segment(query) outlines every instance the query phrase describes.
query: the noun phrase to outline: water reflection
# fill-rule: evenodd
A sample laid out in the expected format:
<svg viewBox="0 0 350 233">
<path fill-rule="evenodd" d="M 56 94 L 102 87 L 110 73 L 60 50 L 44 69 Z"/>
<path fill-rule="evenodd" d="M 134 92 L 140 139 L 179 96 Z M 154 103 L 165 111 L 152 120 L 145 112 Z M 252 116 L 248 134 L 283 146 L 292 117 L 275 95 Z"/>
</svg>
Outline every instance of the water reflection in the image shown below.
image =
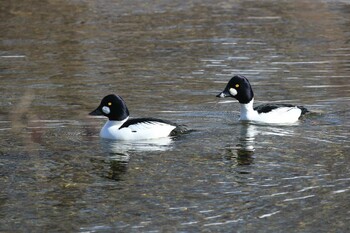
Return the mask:
<svg viewBox="0 0 350 233">
<path fill-rule="evenodd" d="M 119 181 L 122 179 L 122 175 L 123 175 L 127 172 L 128 168 L 129 159 L 130 159 L 129 155 L 116 155 L 112 157 L 110 157 L 109 164 L 110 168 L 107 178 L 114 180 Z"/>
<path fill-rule="evenodd" d="M 230 160 L 233 158 L 235 158 L 237 162 L 237 165 L 249 165 L 253 163 L 254 157 L 253 157 L 255 149 L 255 137 L 257 134 L 257 126 L 247 123 L 242 123 L 240 126 L 240 134 L 238 138 L 238 144 L 233 149 L 231 145 L 226 148 L 227 153 L 226 160 Z"/>
<path fill-rule="evenodd" d="M 259 231 L 274 232 L 284 228 L 299 232 L 348 231 L 350 161 L 349 146 L 349 108 L 349 15 L 350 5 L 345 0 L 303 1 L 151 1 L 81 1 L 24 1 L 13 0 L 1 2 L 0 86 L 2 95 L 0 113 L 1 128 L 0 175 L 0 227 L 2 231 L 57 232 L 97 231 L 126 232 L 138 231 L 147 232 L 163 231 L 202 232 Z M 108 142 L 100 144 L 95 121 L 85 120 L 85 114 L 102 93 L 113 93 L 131 98 L 130 109 L 134 109 L 133 115 L 161 117 L 188 125 L 201 131 L 167 145 L 153 145 L 149 142 L 141 143 Z M 237 73 L 252 76 L 260 101 L 281 101 L 302 104 L 324 113 L 318 116 L 308 117 L 298 126 L 227 125 L 226 115 L 218 114 L 212 103 L 214 94 L 228 76 Z M 216 160 L 218 152 L 222 153 L 228 164 Z"/>
<path fill-rule="evenodd" d="M 155 151 L 166 151 L 172 148 L 172 144 L 173 140 L 171 137 L 166 137 L 162 138 L 150 140 L 132 141 L 119 141 L 113 140 L 101 139 L 101 146 L 103 150 L 111 155 L 112 157 L 117 154 L 127 154 L 131 152 Z"/>
<path fill-rule="evenodd" d="M 122 175 L 123 175 L 127 172 L 130 158 L 138 152 L 163 151 L 169 150 L 172 148 L 172 144 L 173 140 L 169 137 L 164 137 L 166 138 L 161 138 L 157 139 L 140 141 L 118 141 L 105 139 L 101 139 L 101 144 L 102 150 L 108 154 L 108 161 L 110 168 L 109 172 L 107 177 L 114 180 L 118 181 L 122 179 Z"/>
</svg>

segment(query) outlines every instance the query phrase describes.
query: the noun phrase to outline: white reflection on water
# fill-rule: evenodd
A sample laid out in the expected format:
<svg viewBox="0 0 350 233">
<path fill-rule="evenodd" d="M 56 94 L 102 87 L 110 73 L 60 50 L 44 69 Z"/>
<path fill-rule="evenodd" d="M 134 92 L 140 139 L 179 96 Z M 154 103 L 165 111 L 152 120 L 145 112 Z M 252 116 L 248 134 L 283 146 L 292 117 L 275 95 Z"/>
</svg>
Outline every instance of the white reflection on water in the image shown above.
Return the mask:
<svg viewBox="0 0 350 233">
<path fill-rule="evenodd" d="M 222 222 L 217 222 L 205 224 L 203 226 L 207 227 L 210 226 L 215 226 L 228 224 L 232 223 L 236 223 L 238 222 L 245 221 L 241 218 L 233 220 L 229 220 Z"/>
<path fill-rule="evenodd" d="M 242 124 L 240 134 L 240 138 L 239 138 L 241 149 L 245 151 L 246 152 L 252 152 L 256 149 L 254 147 L 255 141 L 255 137 L 258 133 L 257 128 L 255 125 L 249 124 Z"/>
<path fill-rule="evenodd" d="M 256 147 L 258 147 L 256 140 L 257 135 L 263 138 L 265 136 L 271 136 L 286 137 L 284 136 L 292 137 L 295 133 L 295 127 L 298 123 L 290 125 L 279 125 L 259 124 L 252 122 L 240 122 L 240 132 L 238 138 L 237 136 L 238 142 L 236 145 L 230 145 L 225 148 L 227 154 L 226 159 L 230 160 L 234 157 L 237 161 L 237 165 L 249 165 L 253 163 L 254 159 L 254 155 Z"/>
<path fill-rule="evenodd" d="M 268 214 L 266 214 L 262 215 L 257 218 L 265 218 L 270 217 L 282 211 L 276 211 Z"/>
<path fill-rule="evenodd" d="M 114 154 L 127 154 L 130 152 L 154 151 L 166 151 L 172 148 L 172 145 L 173 139 L 169 137 L 166 137 L 162 138 L 149 140 L 133 141 L 119 141 L 113 140 L 101 139 L 101 145 L 103 150 L 113 155 Z"/>
<path fill-rule="evenodd" d="M 350 190 L 349 188 L 346 189 L 338 190 L 331 192 L 334 194 L 342 193 Z"/>
<path fill-rule="evenodd" d="M 232 147 L 232 145 L 226 147 L 226 151 L 229 152 L 229 156 L 226 156 L 228 160 L 229 160 L 233 159 L 230 157 L 235 157 L 237 161 L 237 165 L 250 165 L 253 161 L 253 156 L 255 149 L 255 137 L 258 133 L 257 128 L 256 126 L 248 123 L 243 123 L 242 125 L 241 123 L 239 138 L 238 137 L 239 143 L 234 147 Z M 232 155 L 232 150 L 236 150 L 236 155 Z"/>
<path fill-rule="evenodd" d="M 293 201 L 306 199 L 309 198 L 317 196 L 315 195 L 308 195 L 306 196 L 299 197 L 293 198 L 289 198 L 282 200 L 285 202 Z"/>
<path fill-rule="evenodd" d="M 169 136 L 164 138 L 154 139 L 153 140 L 133 141 L 120 141 L 104 139 L 101 139 L 101 146 L 103 151 L 108 154 L 107 161 L 110 168 L 107 177 L 108 178 L 118 181 L 123 179 L 123 175 L 127 172 L 130 160 L 134 153 L 140 152 L 144 152 L 157 151 L 163 152 L 172 148 L 172 144 L 173 140 Z"/>
</svg>

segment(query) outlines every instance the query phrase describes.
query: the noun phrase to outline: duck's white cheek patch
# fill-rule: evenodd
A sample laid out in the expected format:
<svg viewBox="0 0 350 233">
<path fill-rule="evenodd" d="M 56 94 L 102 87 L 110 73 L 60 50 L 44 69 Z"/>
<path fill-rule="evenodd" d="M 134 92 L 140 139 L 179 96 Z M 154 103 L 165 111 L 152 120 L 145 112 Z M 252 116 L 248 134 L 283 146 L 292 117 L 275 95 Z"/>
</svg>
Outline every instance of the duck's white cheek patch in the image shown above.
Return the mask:
<svg viewBox="0 0 350 233">
<path fill-rule="evenodd" d="M 232 96 L 236 96 L 237 94 L 237 90 L 233 88 L 231 88 L 230 87 L 229 92 Z"/>
<path fill-rule="evenodd" d="M 102 106 L 102 110 L 107 116 L 110 112 L 110 108 L 106 106 L 104 106 L 103 108 Z"/>
</svg>

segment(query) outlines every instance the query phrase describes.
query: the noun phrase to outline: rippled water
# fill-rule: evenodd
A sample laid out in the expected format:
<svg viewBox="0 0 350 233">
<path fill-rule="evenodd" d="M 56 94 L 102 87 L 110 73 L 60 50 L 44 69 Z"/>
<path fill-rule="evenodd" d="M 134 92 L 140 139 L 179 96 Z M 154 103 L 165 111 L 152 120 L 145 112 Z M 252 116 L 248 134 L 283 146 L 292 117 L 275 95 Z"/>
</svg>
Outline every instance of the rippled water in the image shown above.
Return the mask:
<svg viewBox="0 0 350 233">
<path fill-rule="evenodd" d="M 153 1 L 74 1 L 5 1 L 0 6 L 0 88 L 2 97 L 0 101 L 0 231 L 9 232 L 261 232 L 348 232 L 350 216 L 350 155 L 349 151 L 350 55 L 350 4 L 346 1 Z M 158 117 L 186 125 L 194 131 L 176 138 L 134 143 L 103 141 L 97 135 L 105 119 L 87 117 L 88 113 L 97 107 L 101 98 L 109 93 L 117 93 L 125 99 L 133 117 Z M 234 73 L 248 76 L 254 88 L 257 104 L 275 101 L 305 105 L 312 113 L 293 126 L 277 126 L 242 124 L 238 122 L 239 106 L 237 102 L 215 98 Z"/>
</svg>

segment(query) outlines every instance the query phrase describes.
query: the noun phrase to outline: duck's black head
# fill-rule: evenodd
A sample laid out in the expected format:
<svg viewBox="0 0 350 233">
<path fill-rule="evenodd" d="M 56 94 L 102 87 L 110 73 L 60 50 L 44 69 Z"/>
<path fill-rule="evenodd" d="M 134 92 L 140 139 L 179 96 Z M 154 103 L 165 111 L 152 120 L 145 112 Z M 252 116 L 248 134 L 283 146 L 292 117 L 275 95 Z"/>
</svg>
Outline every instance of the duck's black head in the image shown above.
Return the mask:
<svg viewBox="0 0 350 233">
<path fill-rule="evenodd" d="M 109 120 L 120 121 L 125 119 L 129 116 L 129 112 L 126 105 L 124 101 L 120 96 L 113 94 L 104 97 L 101 102 L 99 106 L 93 111 L 88 115 L 98 116 L 102 116 L 101 115 L 105 116 L 109 118 Z"/>
<path fill-rule="evenodd" d="M 250 84 L 248 80 L 248 79 L 241 75 L 236 75 L 229 81 L 225 88 L 221 93 L 216 96 L 222 98 L 228 97 L 232 97 L 236 99 L 242 104 L 246 104 L 250 102 L 253 99 L 254 95 Z"/>
</svg>

